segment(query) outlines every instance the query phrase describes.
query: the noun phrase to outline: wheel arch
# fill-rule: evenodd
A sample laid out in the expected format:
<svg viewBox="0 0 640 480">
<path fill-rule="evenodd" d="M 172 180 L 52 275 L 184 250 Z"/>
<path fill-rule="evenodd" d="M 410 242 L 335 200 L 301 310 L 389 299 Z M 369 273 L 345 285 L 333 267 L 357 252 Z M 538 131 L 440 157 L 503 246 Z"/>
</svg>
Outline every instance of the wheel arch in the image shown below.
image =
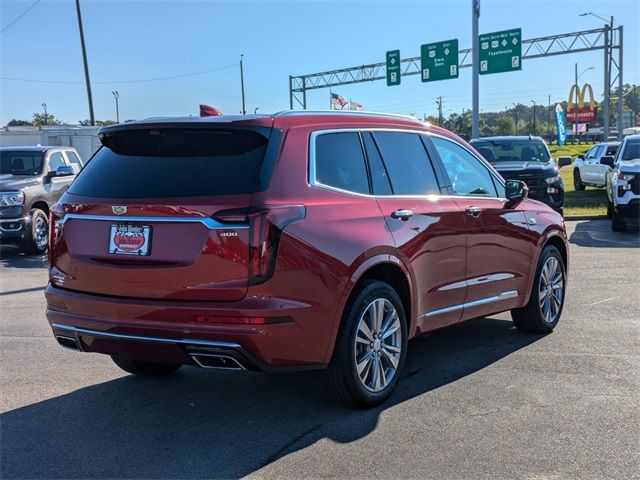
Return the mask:
<svg viewBox="0 0 640 480">
<path fill-rule="evenodd" d="M 558 249 L 563 260 L 565 271 L 565 283 L 567 279 L 569 264 L 569 252 L 566 237 L 562 232 L 554 229 L 549 231 L 541 237 L 534 260 L 532 264 L 534 267 L 530 276 L 529 285 L 525 297 L 524 306 L 528 303 L 532 290 L 538 263 L 541 255 L 543 251 L 548 245 L 552 245 Z"/>
</svg>

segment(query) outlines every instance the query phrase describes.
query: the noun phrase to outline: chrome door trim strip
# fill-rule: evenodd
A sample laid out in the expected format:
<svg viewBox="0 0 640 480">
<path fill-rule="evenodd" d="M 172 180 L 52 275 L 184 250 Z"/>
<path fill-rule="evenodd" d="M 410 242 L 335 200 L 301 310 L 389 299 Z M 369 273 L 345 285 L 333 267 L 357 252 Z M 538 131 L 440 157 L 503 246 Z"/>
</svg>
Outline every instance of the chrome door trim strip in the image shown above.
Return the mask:
<svg viewBox="0 0 640 480">
<path fill-rule="evenodd" d="M 189 217 L 167 216 L 137 216 L 99 215 L 79 214 L 67 213 L 58 223 L 63 224 L 70 219 L 77 219 L 97 221 L 111 221 L 120 223 L 127 222 L 156 223 L 201 223 L 210 230 L 221 229 L 226 229 L 233 230 L 250 228 L 245 224 L 223 224 L 209 217 Z"/>
<path fill-rule="evenodd" d="M 193 346 L 199 346 L 214 347 L 238 349 L 242 347 L 239 344 L 230 342 L 212 341 L 201 340 L 177 339 L 158 337 L 141 336 L 137 335 L 120 334 L 71 326 L 62 324 L 54 323 L 50 325 L 53 329 L 57 329 L 75 333 L 81 335 L 85 335 L 97 337 L 102 337 L 144 342 L 166 344 L 177 344 Z"/>
<path fill-rule="evenodd" d="M 439 288 L 438 287 L 438 291 L 444 291 L 487 283 L 514 278 L 516 275 L 509 273 L 504 273 L 497 273 L 486 276 L 477 277 L 445 285 Z"/>
<path fill-rule="evenodd" d="M 513 290 L 500 293 L 499 295 L 460 304 L 431 311 L 420 316 L 423 317 L 430 317 L 441 314 L 478 306 L 490 303 L 501 301 L 519 296 L 517 290 Z"/>
</svg>

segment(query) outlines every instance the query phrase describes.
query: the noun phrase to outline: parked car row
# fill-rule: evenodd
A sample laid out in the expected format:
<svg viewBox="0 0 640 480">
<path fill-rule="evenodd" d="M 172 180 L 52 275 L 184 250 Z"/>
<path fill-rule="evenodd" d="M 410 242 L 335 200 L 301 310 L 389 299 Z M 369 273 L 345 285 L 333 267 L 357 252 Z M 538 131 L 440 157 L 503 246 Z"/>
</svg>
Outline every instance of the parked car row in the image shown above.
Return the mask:
<svg viewBox="0 0 640 480">
<path fill-rule="evenodd" d="M 48 219 L 51 206 L 57 202 L 83 167 L 83 162 L 75 149 L 70 147 L 4 147 L 0 148 L 0 243 L 17 243 L 28 253 L 44 253 L 48 246 Z"/>
<path fill-rule="evenodd" d="M 488 141 L 477 145 L 496 152 L 494 164 L 488 162 L 471 146 L 449 131 L 405 117 L 357 112 L 284 112 L 272 115 L 224 116 L 133 122 L 101 129 L 102 146 L 51 210 L 49 249 L 50 281 L 46 291 L 48 321 L 59 344 L 78 351 L 108 354 L 124 371 L 147 376 L 169 375 L 183 365 L 220 369 L 272 371 L 322 369 L 329 394 L 343 404 L 362 407 L 378 405 L 390 396 L 401 376 L 410 338 L 474 318 L 510 310 L 515 327 L 527 332 L 550 333 L 560 320 L 564 303 L 568 261 L 567 238 L 562 216 L 537 198 L 562 211 L 563 186 L 544 143 L 534 137 Z M 513 178 L 504 179 L 495 168 L 507 164 L 506 175 L 527 180 L 531 186 Z"/>
</svg>

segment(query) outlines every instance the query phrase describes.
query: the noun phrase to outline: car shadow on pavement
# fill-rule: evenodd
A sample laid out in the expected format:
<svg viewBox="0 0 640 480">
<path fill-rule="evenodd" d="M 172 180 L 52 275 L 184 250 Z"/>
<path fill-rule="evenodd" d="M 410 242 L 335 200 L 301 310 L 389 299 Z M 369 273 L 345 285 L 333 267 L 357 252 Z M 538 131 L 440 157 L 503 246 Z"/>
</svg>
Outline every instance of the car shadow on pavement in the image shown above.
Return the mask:
<svg viewBox="0 0 640 480">
<path fill-rule="evenodd" d="M 582 247 L 609 248 L 640 248 L 640 237 L 638 229 L 630 229 L 625 232 L 613 232 L 611 229 L 611 220 L 590 220 L 577 223 L 574 230 L 569 236 L 569 243 Z"/>
<path fill-rule="evenodd" d="M 23 253 L 19 247 L 12 245 L 0 245 L 0 266 L 4 267 L 19 268 L 43 268 L 47 266 L 47 255 L 30 255 Z"/>
<path fill-rule="evenodd" d="M 333 405 L 324 392 L 320 372 L 300 372 L 288 374 L 232 373 L 183 368 L 173 377 L 160 380 L 127 376 L 88 387 L 54 398 L 6 412 L 0 418 L 1 478 L 238 478 L 324 439 L 340 443 L 354 442 L 374 431 L 384 411 L 415 397 L 420 396 L 472 374 L 543 337 L 524 334 L 514 329 L 510 321 L 480 318 L 410 342 L 405 372 L 394 395 L 383 406 L 368 410 L 354 410 Z M 439 433 L 434 425 L 434 439 Z"/>
</svg>

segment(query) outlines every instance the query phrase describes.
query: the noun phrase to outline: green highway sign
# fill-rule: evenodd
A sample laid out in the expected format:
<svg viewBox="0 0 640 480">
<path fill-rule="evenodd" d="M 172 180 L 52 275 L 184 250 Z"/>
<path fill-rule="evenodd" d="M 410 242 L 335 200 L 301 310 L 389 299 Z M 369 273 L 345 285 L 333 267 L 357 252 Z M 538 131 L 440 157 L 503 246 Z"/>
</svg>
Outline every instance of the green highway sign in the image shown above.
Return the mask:
<svg viewBox="0 0 640 480">
<path fill-rule="evenodd" d="M 479 73 L 482 75 L 521 70 L 521 28 L 479 35 Z"/>
<path fill-rule="evenodd" d="M 386 51 L 386 75 L 387 85 L 390 86 L 399 85 L 401 81 L 400 78 L 401 78 L 400 63 L 401 65 L 400 51 L 398 50 Z"/>
<path fill-rule="evenodd" d="M 445 41 L 422 45 L 421 48 L 421 77 L 423 82 L 442 80 L 454 78 L 458 78 L 459 74 L 458 63 L 458 39 Z"/>
</svg>

